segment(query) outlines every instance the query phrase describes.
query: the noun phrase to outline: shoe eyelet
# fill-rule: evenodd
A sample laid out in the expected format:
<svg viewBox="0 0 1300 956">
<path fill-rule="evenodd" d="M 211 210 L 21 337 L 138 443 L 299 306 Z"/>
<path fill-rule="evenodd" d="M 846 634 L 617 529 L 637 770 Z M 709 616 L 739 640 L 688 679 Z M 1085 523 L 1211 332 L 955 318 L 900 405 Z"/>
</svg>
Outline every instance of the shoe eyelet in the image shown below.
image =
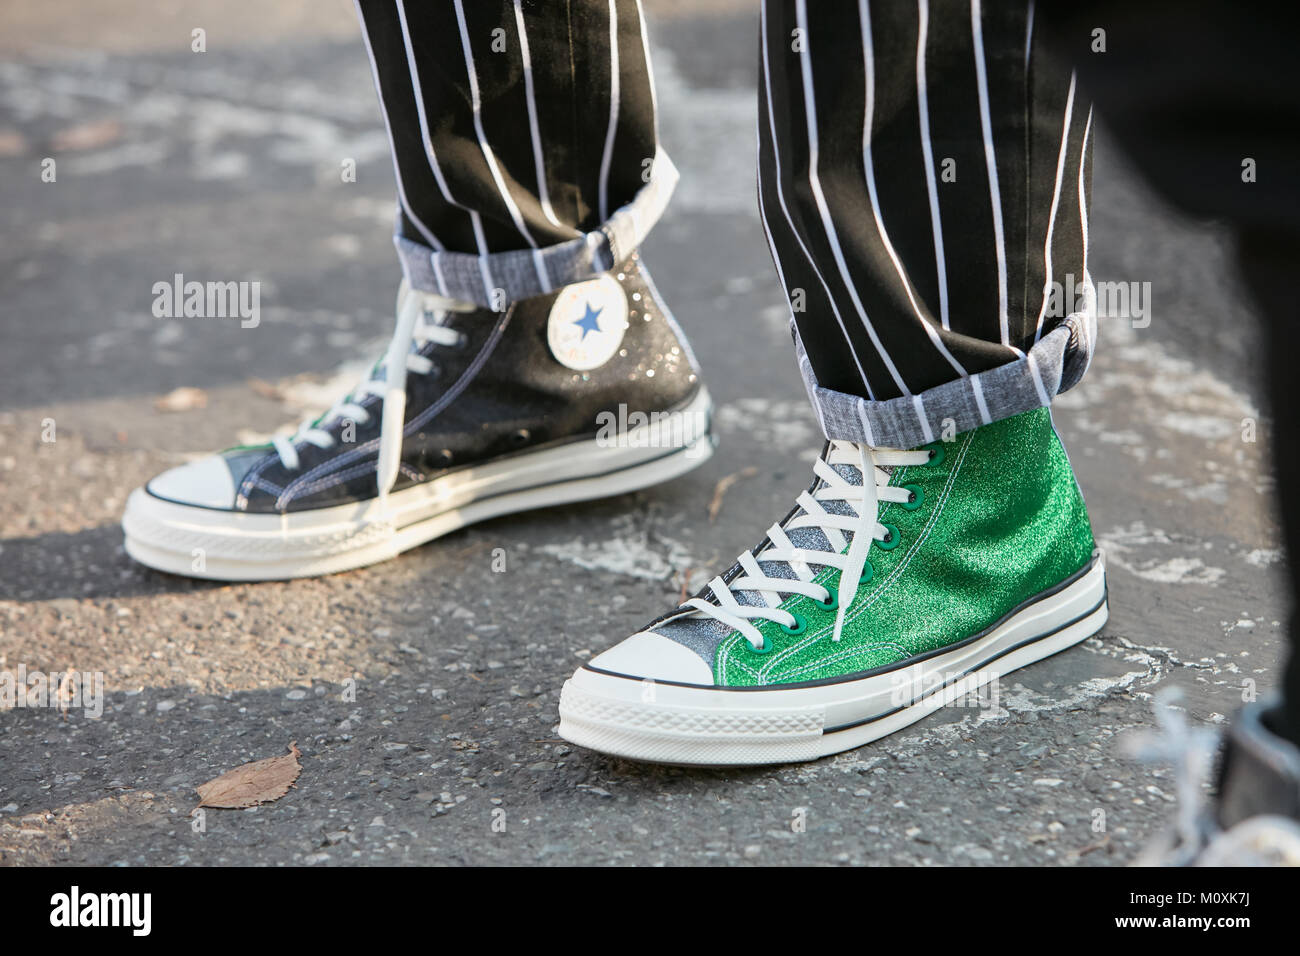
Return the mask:
<svg viewBox="0 0 1300 956">
<path fill-rule="evenodd" d="M 866 561 L 859 578 L 859 585 L 863 585 L 868 583 L 874 578 L 874 568 L 870 561 Z"/>
<path fill-rule="evenodd" d="M 929 461 L 924 466 L 935 467 L 943 463 L 945 456 L 945 451 L 941 442 L 935 442 L 923 447 L 930 452 L 930 456 Z"/>
<path fill-rule="evenodd" d="M 807 628 L 807 619 L 796 613 L 792 613 L 796 623 L 793 629 L 782 624 L 777 625 L 786 634 L 790 636 L 796 636 L 803 633 Z"/>
<path fill-rule="evenodd" d="M 832 612 L 838 610 L 838 595 L 836 591 L 830 591 L 828 588 L 829 593 L 828 600 L 824 602 L 813 599 L 813 603 L 821 610 L 827 612 Z"/>
<path fill-rule="evenodd" d="M 529 430 L 525 428 L 521 428 L 512 434 L 511 441 L 516 445 L 524 445 L 530 440 L 531 434 Z"/>
<path fill-rule="evenodd" d="M 882 550 L 888 551 L 896 547 L 900 541 L 900 535 L 897 527 L 890 524 L 882 524 L 886 531 L 886 538 L 874 541 L 873 543 Z"/>
<path fill-rule="evenodd" d="M 903 508 L 908 511 L 914 511 L 921 507 L 924 500 L 924 492 L 922 488 L 914 483 L 901 486 L 912 494 L 909 500 L 900 503 Z"/>
<path fill-rule="evenodd" d="M 764 644 L 760 647 L 755 647 L 746 640 L 745 643 L 752 653 L 759 654 L 765 654 L 770 652 L 773 647 L 773 643 L 770 638 L 764 635 Z"/>
</svg>

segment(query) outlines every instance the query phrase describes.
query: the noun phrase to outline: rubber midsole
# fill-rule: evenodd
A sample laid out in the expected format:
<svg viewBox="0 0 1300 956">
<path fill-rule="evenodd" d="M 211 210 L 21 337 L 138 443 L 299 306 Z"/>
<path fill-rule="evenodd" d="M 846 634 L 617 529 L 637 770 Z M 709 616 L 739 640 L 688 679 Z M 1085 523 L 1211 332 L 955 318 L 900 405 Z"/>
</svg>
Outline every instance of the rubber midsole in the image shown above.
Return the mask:
<svg viewBox="0 0 1300 956">
<path fill-rule="evenodd" d="M 661 424 L 648 424 L 619 435 L 612 444 L 598 439 L 588 439 L 514 456 L 456 472 L 388 495 L 385 500 L 373 499 L 330 507 L 278 514 L 260 514 L 189 506 L 158 498 L 139 488 L 131 494 L 122 523 L 127 534 L 156 548 L 187 551 L 200 546 L 212 557 L 227 554 L 246 561 L 279 560 L 287 550 L 302 556 L 337 554 L 341 536 L 365 547 L 366 540 L 389 537 L 435 517 L 491 499 L 536 491 L 616 475 L 672 457 L 697 455 L 702 460 L 711 450 L 711 436 L 707 428 L 687 446 L 664 446 L 670 439 Z M 712 403 L 703 387 L 677 414 L 708 421 Z"/>
<path fill-rule="evenodd" d="M 693 727 L 704 728 L 711 714 L 727 724 L 730 737 L 737 717 L 749 715 L 766 720 L 779 715 L 820 713 L 822 733 L 840 732 L 903 710 L 979 671 L 996 672 L 997 660 L 1035 642 L 1045 640 L 1099 612 L 1106 605 L 1104 566 L 1099 556 L 1088 570 L 1067 587 L 1046 592 L 1044 597 L 1027 605 L 976 641 L 965 641 L 948 652 L 902 662 L 887 672 L 797 688 L 763 687 L 726 689 L 648 681 L 581 668 L 565 686 L 570 694 L 593 698 L 576 718 L 585 721 L 600 721 L 598 701 L 606 701 L 613 710 L 639 706 L 647 712 L 678 712 Z M 672 733 L 672 728 L 657 720 L 657 732 Z"/>
</svg>

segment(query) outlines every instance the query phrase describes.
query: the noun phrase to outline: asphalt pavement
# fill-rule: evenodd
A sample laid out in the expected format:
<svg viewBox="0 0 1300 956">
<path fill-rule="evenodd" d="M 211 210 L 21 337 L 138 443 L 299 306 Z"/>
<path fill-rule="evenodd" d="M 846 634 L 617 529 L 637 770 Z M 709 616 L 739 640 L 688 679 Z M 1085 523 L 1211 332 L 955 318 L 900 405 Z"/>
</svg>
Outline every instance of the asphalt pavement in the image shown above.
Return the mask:
<svg viewBox="0 0 1300 956">
<path fill-rule="evenodd" d="M 350 4 L 171 3 L 149 17 L 123 3 L 43 4 L 11 0 L 0 16 L 0 671 L 102 673 L 103 714 L 28 707 L 0 711 L 0 863 L 185 864 L 781 863 L 1115 865 L 1127 863 L 1174 813 L 1171 772 L 1133 760 L 1123 741 L 1151 724 L 1156 689 L 1179 687 L 1188 721 L 1212 729 L 1278 679 L 1285 603 L 1250 304 L 1231 272 L 1231 245 L 1221 228 L 1174 215 L 1133 176 L 1103 129 L 1096 150 L 1091 265 L 1098 279 L 1138 284 L 1151 306 L 1144 319 L 1103 318 L 1100 350 L 1086 381 L 1055 407 L 1110 568 L 1111 622 L 1096 639 L 1006 678 L 996 707 L 952 707 L 878 744 L 806 765 L 734 771 L 644 767 L 579 750 L 556 737 L 558 689 L 576 665 L 633 631 L 755 544 L 803 486 L 820 440 L 789 348 L 786 313 L 757 217 L 753 188 L 756 24 L 747 2 L 648 2 L 666 147 L 684 173 L 677 197 L 643 253 L 700 357 L 715 401 L 721 442 L 716 457 L 688 476 L 640 494 L 491 521 L 365 570 L 291 583 L 219 585 L 153 573 L 124 556 L 118 520 L 128 492 L 161 469 L 300 420 L 350 385 L 389 333 L 397 271 L 390 241 L 393 185 L 386 140 Z M 197 785 L 243 762 L 283 754 L 292 739 L 303 753 L 297 788 L 271 805 L 190 816 Z M 155 318 L 152 286 L 175 276 L 262 282 L 261 322 Z M 737 473 L 713 522 L 706 512 L 719 482 Z M 206 53 L 190 49 L 196 27 L 205 28 Z M 56 160 L 56 181 L 42 181 L 44 159 Z M 356 182 L 338 175 L 354 159 Z"/>
</svg>

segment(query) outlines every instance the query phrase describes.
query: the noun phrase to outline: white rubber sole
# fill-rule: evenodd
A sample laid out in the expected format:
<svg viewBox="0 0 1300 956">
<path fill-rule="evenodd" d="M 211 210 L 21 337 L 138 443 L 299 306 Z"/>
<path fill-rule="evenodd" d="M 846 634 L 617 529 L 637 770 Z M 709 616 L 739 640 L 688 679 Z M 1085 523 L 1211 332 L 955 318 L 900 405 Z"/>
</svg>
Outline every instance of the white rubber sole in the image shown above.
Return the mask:
<svg viewBox="0 0 1300 956">
<path fill-rule="evenodd" d="M 781 687 L 726 690 L 700 686 L 647 681 L 582 668 L 564 685 L 559 708 L 559 734 L 572 743 L 612 755 L 649 762 L 711 766 L 768 764 L 805 761 L 856 748 L 903 728 L 1015 670 L 1074 645 L 1100 630 L 1108 618 L 1104 567 L 1099 553 L 1090 568 L 1067 585 L 1026 605 L 986 633 L 943 652 L 882 672 L 871 672 L 858 679 Z"/>
<path fill-rule="evenodd" d="M 374 500 L 286 514 L 256 514 L 182 505 L 155 497 L 140 487 L 130 494 L 122 521 L 127 554 L 144 565 L 166 572 L 207 579 L 243 581 L 286 579 L 322 575 L 374 564 L 473 523 L 517 512 L 627 493 L 673 479 L 705 462 L 713 453 L 711 430 L 694 424 L 710 422 L 712 405 L 704 388 L 674 419 L 662 418 L 626 431 L 615 442 L 590 438 L 465 469 L 389 495 L 386 508 Z M 682 443 L 683 421 L 692 424 L 688 442 Z"/>
</svg>

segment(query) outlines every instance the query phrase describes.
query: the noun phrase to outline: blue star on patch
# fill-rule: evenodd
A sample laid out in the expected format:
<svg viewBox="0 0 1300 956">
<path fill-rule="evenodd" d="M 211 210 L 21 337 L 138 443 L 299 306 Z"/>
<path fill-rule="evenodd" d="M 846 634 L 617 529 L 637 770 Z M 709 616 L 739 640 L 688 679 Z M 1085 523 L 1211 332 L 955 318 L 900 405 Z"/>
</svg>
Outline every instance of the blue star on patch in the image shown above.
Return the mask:
<svg viewBox="0 0 1300 956">
<path fill-rule="evenodd" d="M 598 323 L 597 318 L 604 308 L 594 310 L 588 302 L 585 308 L 584 315 L 573 323 L 583 329 L 582 339 L 585 340 L 585 337 L 588 332 L 600 332 L 601 329 Z"/>
</svg>

